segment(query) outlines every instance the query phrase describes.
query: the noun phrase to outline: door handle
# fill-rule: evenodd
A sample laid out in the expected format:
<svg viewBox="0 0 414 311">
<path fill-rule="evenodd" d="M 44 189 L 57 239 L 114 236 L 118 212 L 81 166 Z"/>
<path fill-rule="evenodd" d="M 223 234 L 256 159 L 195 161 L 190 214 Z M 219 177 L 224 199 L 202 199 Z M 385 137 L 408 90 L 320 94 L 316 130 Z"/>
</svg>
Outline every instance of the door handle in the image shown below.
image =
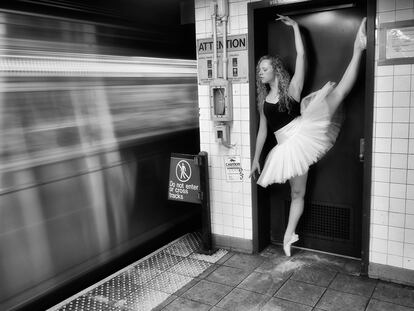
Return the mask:
<svg viewBox="0 0 414 311">
<path fill-rule="evenodd" d="M 359 149 L 359 160 L 360 162 L 364 162 L 364 148 L 365 150 L 364 146 L 365 142 L 364 143 L 364 138 L 360 138 Z"/>
</svg>

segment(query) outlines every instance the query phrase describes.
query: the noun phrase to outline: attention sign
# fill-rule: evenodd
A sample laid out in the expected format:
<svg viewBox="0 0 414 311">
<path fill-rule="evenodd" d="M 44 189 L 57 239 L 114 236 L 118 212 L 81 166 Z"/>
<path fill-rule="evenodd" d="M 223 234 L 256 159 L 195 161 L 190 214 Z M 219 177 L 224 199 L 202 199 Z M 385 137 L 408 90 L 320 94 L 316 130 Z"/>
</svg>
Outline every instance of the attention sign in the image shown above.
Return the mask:
<svg viewBox="0 0 414 311">
<path fill-rule="evenodd" d="M 231 36 L 227 37 L 227 42 L 226 47 L 228 52 L 247 50 L 247 35 L 239 35 L 235 36 Z M 213 41 L 212 37 L 207 39 L 201 39 L 197 40 L 197 49 L 198 54 L 213 54 Z M 223 37 L 218 37 L 217 40 L 217 52 L 222 54 L 223 48 Z"/>
<path fill-rule="evenodd" d="M 226 40 L 227 56 L 228 60 L 227 71 L 227 77 L 234 82 L 248 82 L 248 57 L 247 53 L 248 45 L 248 39 L 247 34 L 240 34 L 242 35 L 228 36 Z M 208 84 L 213 78 L 213 72 L 214 68 L 213 59 L 213 38 L 197 39 L 197 56 L 198 62 L 199 84 Z M 217 50 L 217 63 L 218 61 L 217 70 L 218 68 L 217 75 L 219 78 L 223 78 L 223 57 L 222 52 L 223 54 L 224 41 L 222 37 L 218 37 L 216 42 Z"/>
<path fill-rule="evenodd" d="M 200 203 L 199 192 L 201 191 L 200 186 L 200 176 L 199 169 L 198 165 L 196 165 L 194 160 L 195 156 L 191 155 L 179 154 L 172 154 L 170 161 L 170 172 L 169 176 L 168 199 L 173 200 L 194 203 Z"/>
</svg>

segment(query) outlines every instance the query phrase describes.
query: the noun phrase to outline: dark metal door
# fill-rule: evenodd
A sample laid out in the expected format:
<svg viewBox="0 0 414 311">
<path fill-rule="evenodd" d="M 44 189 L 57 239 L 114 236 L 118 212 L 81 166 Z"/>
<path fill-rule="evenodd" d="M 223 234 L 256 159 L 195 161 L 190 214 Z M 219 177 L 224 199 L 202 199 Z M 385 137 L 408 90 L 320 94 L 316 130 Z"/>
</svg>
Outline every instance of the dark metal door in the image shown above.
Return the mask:
<svg viewBox="0 0 414 311">
<path fill-rule="evenodd" d="M 324 158 L 310 168 L 308 179 L 305 210 L 296 232 L 301 236 L 298 246 L 357 257 L 361 257 L 361 236 L 363 165 L 360 159 L 360 141 L 363 137 L 364 123 L 365 64 L 363 59 L 360 67 L 359 76 L 353 89 L 343 104 L 345 119 L 337 142 Z M 363 7 L 355 6 L 342 6 L 325 9 L 316 7 L 312 9 L 284 12 L 273 8 L 275 13 L 288 14 L 299 23 L 306 48 L 308 65 L 306 78 L 302 97 L 320 88 L 328 81 L 339 82 L 352 56 L 353 44 L 357 30 L 365 11 Z M 287 222 L 290 200 L 289 186 L 285 185 L 274 185 L 263 191 L 259 191 L 259 202 L 269 204 L 271 219 L 270 229 L 272 242 L 282 242 Z M 280 22 L 269 20 L 266 29 L 267 37 L 260 39 L 255 30 L 255 43 L 264 48 L 266 44 L 256 41 L 267 40 L 267 49 L 263 54 L 280 55 L 291 73 L 294 69 L 295 53 L 293 32 L 291 28 Z M 273 144 L 269 140 L 268 149 Z M 260 57 L 257 53 L 254 57 Z"/>
</svg>

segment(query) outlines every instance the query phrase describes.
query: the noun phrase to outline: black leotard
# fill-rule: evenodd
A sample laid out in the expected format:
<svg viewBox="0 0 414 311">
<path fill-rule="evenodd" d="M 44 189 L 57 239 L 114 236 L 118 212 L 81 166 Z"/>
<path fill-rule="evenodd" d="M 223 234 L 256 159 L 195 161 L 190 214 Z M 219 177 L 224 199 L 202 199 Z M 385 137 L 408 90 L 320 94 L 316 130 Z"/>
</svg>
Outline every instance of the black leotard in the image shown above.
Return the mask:
<svg viewBox="0 0 414 311">
<path fill-rule="evenodd" d="M 271 129 L 275 132 L 281 128 L 286 125 L 298 116 L 300 115 L 300 104 L 294 100 L 292 100 L 292 107 L 289 113 L 287 109 L 284 111 L 279 111 L 279 106 L 277 103 L 273 104 L 266 101 L 264 103 L 263 109 L 268 123 Z"/>
</svg>

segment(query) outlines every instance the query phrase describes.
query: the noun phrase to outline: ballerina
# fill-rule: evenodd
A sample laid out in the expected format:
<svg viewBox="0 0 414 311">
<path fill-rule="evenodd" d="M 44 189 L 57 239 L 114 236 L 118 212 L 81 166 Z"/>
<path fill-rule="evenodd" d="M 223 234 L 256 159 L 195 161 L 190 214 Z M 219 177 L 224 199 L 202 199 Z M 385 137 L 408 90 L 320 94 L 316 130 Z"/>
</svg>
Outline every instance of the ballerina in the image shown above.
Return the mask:
<svg viewBox="0 0 414 311">
<path fill-rule="evenodd" d="M 318 161 L 333 145 L 339 132 L 341 123 L 335 118 L 338 108 L 352 88 L 356 80 L 362 55 L 366 47 L 366 34 L 365 30 L 366 18 L 362 20 L 355 38 L 352 58 L 346 70 L 338 84 L 329 81 L 319 90 L 307 96 L 301 100 L 301 93 L 303 88 L 305 73 L 305 52 L 298 23 L 287 16 L 278 15 L 278 20 L 293 28 L 295 40 L 296 55 L 295 71 L 291 79 L 282 62 L 278 57 L 270 56 L 263 56 L 259 61 L 256 69 L 257 77 L 258 106 L 260 121 L 256 142 L 255 155 L 252 162 L 250 177 L 255 177 L 256 171 L 261 175 L 256 183 L 265 188 L 270 184 L 289 182 L 291 189 L 291 201 L 288 224 L 284 235 L 283 248 L 286 256 L 291 256 L 291 245 L 299 240 L 299 236 L 295 232 L 299 220 L 303 212 L 307 178 L 309 166 Z M 277 144 L 267 155 L 263 170 L 260 169 L 259 159 L 267 136 L 267 127 L 268 123 L 275 135 Z"/>
</svg>

